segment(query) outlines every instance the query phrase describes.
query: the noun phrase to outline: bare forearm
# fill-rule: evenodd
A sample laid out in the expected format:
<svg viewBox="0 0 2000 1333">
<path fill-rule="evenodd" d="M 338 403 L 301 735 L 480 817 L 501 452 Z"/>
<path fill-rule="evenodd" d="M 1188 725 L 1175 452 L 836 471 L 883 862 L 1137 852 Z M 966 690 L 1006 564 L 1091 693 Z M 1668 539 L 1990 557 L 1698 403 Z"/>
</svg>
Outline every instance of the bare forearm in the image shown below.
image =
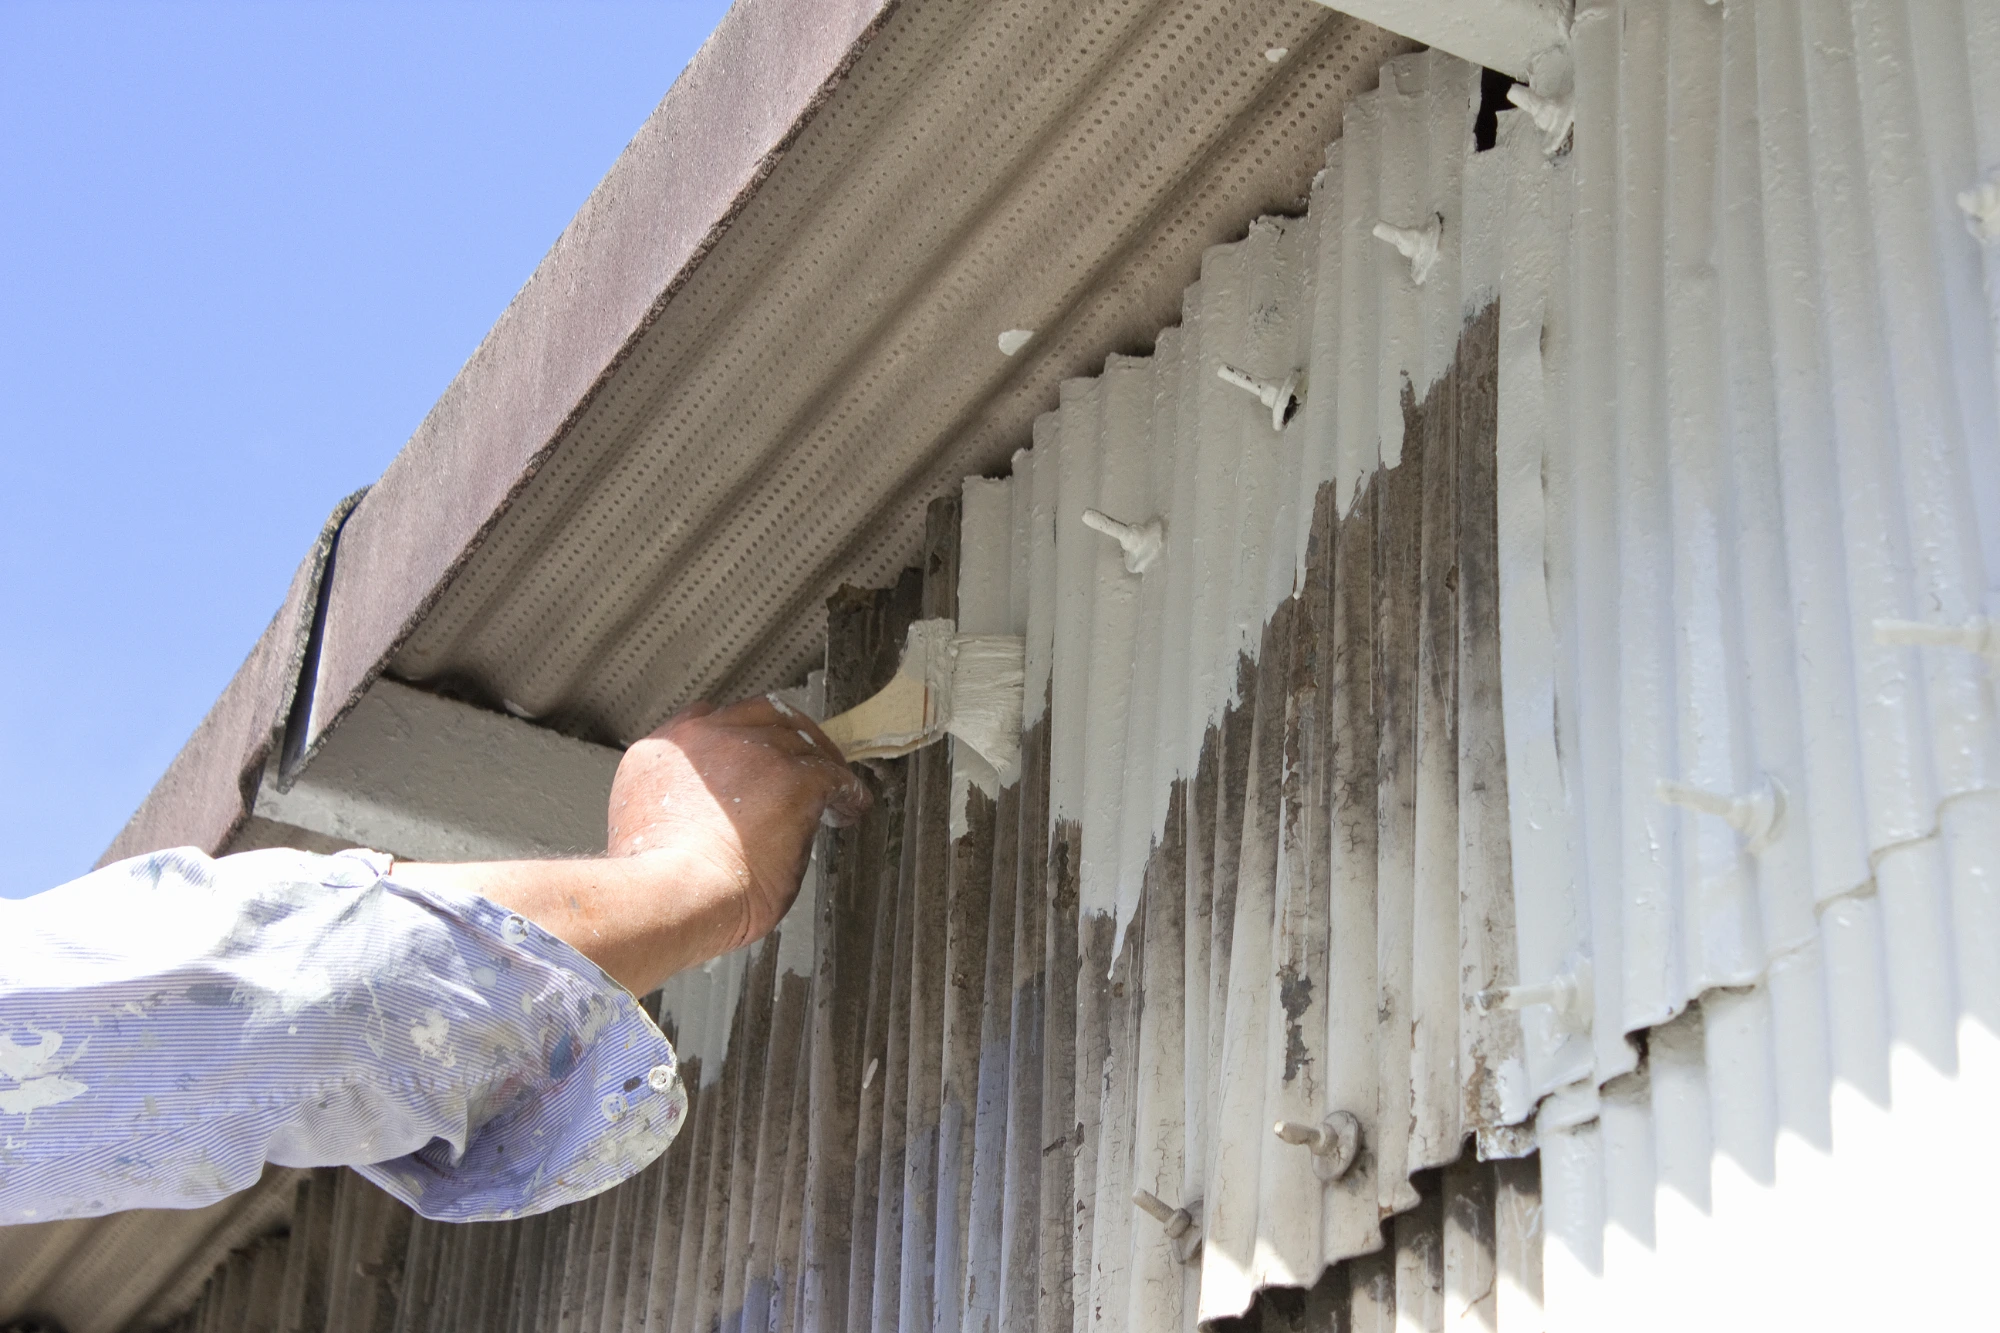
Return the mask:
<svg viewBox="0 0 2000 1333">
<path fill-rule="evenodd" d="M 635 994 L 644 994 L 669 976 L 752 942 L 776 926 L 794 900 L 823 813 L 836 822 L 851 821 L 869 806 L 869 793 L 815 723 L 766 697 L 715 710 L 704 705 L 685 711 L 628 749 L 613 780 L 605 857 L 572 860 L 397 864 L 392 877 L 417 888 L 427 885 L 470 891 L 525 917 L 576 949 Z"/>
<path fill-rule="evenodd" d="M 635 994 L 645 994 L 675 973 L 708 961 L 740 943 L 746 926 L 740 887 L 726 870 L 695 852 L 667 848 L 631 856 L 475 863 L 397 863 L 391 877 L 419 888 L 428 885 L 474 892 L 526 918 L 572 946 Z"/>
</svg>

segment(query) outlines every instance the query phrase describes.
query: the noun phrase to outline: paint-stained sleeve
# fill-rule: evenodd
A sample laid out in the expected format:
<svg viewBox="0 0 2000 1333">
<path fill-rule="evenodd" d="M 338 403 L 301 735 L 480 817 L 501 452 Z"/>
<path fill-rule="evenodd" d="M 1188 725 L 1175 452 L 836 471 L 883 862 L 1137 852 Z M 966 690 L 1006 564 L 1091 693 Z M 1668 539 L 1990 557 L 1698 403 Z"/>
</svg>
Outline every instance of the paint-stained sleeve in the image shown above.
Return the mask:
<svg viewBox="0 0 2000 1333">
<path fill-rule="evenodd" d="M 490 1220 L 547 1210 L 608 1189 L 658 1157 L 680 1127 L 688 1107 L 671 1046 L 632 996 L 567 944 L 483 898 L 398 884 L 386 856 L 361 851 L 324 856 L 279 849 L 212 859 L 190 848 L 122 861 L 31 899 L 0 902 L 0 1226 L 142 1208 L 198 1208 L 254 1183 L 265 1166 L 350 1165 L 424 1216 L 448 1221 Z"/>
</svg>

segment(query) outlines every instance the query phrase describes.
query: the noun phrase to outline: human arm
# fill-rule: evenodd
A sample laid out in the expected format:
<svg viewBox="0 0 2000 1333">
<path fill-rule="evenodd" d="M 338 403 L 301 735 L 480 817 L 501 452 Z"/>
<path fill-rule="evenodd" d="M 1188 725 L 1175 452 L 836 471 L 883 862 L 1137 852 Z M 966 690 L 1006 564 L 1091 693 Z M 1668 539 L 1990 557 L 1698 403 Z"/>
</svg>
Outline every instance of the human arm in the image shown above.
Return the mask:
<svg viewBox="0 0 2000 1333">
<path fill-rule="evenodd" d="M 587 860 L 411 867 L 365 851 L 327 857 L 277 850 L 213 859 L 189 848 L 132 859 L 27 901 L 0 902 L 0 1224 L 146 1207 L 198 1207 L 254 1182 L 264 1165 L 352 1165 L 427 1216 L 467 1221 L 541 1210 L 593 1194 L 634 1173 L 666 1147 L 687 1111 L 672 1050 L 633 997 L 670 972 L 763 935 L 789 907 L 822 808 L 844 817 L 867 799 L 850 773 L 831 767 L 812 731 L 767 703 L 683 714 L 629 753 L 614 785 L 610 852 Z"/>
<path fill-rule="evenodd" d="M 567 942 L 637 995 L 649 992 L 669 976 L 762 938 L 782 919 L 796 895 L 822 814 L 837 823 L 849 823 L 866 809 L 870 796 L 833 744 L 805 715 L 766 695 L 716 710 L 702 705 L 686 710 L 626 750 L 609 796 L 607 855 L 593 858 L 475 863 L 398 863 L 393 873 L 400 882 L 470 891 L 511 909 Z"/>
</svg>

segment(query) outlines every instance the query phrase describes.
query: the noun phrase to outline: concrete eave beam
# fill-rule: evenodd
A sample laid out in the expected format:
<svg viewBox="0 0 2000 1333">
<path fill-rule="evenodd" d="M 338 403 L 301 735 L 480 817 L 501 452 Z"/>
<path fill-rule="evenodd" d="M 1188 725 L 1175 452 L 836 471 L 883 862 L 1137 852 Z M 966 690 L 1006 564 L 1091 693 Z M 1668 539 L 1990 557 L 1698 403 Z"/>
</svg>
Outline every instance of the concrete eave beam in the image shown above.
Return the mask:
<svg viewBox="0 0 2000 1333">
<path fill-rule="evenodd" d="M 1570 0 L 1337 0 L 1317 0 L 1332 8 L 1461 58 L 1526 81 L 1534 71 L 1535 58 L 1566 45 L 1573 6 Z"/>
<path fill-rule="evenodd" d="M 362 846 L 412 860 L 466 861 L 602 854 L 610 787 L 621 753 L 387 680 L 377 680 L 292 782 L 280 785 L 273 758 L 257 791 L 249 821 L 229 850 L 279 844 L 328 850 L 336 846 Z"/>
</svg>

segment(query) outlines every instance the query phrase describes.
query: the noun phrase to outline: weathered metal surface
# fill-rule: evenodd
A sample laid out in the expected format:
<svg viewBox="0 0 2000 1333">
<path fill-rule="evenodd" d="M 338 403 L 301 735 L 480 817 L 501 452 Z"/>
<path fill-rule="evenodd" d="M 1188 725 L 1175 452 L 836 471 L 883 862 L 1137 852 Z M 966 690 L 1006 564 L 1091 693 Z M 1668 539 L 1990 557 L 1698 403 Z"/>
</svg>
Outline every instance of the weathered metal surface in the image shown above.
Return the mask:
<svg viewBox="0 0 2000 1333">
<path fill-rule="evenodd" d="M 1029 635 L 1029 663 L 1048 695 L 1028 712 L 1022 781 L 988 798 L 942 747 L 876 769 L 876 811 L 820 842 L 810 976 L 780 969 L 781 940 L 673 982 L 659 1002 L 689 1060 L 695 1112 L 662 1164 L 560 1217 L 465 1230 L 416 1225 L 398 1272 L 433 1327 L 479 1327 L 504 1286 L 556 1329 L 1151 1327 L 1241 1315 L 1268 1286 L 1312 1287 L 1331 1264 L 1383 1249 L 1404 1305 L 1445 1281 L 1441 1203 L 1424 1201 L 1409 1177 L 1460 1158 L 1464 1128 L 1481 1128 L 1459 1079 L 1461 937 L 1492 942 L 1459 922 L 1460 661 L 1493 621 L 1459 613 L 1459 544 L 1491 530 L 1458 514 L 1491 451 L 1491 409 L 1461 422 L 1461 380 L 1491 384 L 1491 313 L 1436 359 L 1437 385 L 1403 385 L 1391 467 L 1358 479 L 1358 505 L 1339 510 L 1325 405 L 1280 423 L 1214 374 L 1219 363 L 1266 377 L 1303 364 L 1324 385 L 1340 379 L 1318 329 L 1320 263 L 1349 218 L 1260 221 L 1243 243 L 1211 252 L 1183 323 L 1151 358 L 1114 358 L 1102 380 L 1070 383 L 1008 480 L 981 483 L 978 535 L 962 541 L 957 500 L 932 506 L 923 569 L 893 591 L 836 598 L 825 691 L 829 709 L 867 693 L 889 670 L 910 617 L 965 613 Z M 1361 1123 L 1361 1164 L 1328 1174 L 1314 1150 L 1275 1139 L 1274 1120 L 1313 1126 L 1346 1109 Z M 1080 517 L 1092 508 L 1138 523 L 1162 517 L 1166 551 L 1143 573 Z M 1468 1273 L 1493 1265 L 1491 1187 L 1465 1223 Z M 1466 91 L 1463 74 L 1428 56 L 1403 82 Z M 1141 1189 L 1188 1222 L 1165 1229 L 1131 1202 Z M 777 1183 L 798 1181 L 796 1228 L 772 1211 Z M 343 1313 L 375 1290 L 350 1277 L 334 1284 Z M 1427 138 L 1431 103 L 1418 96 L 1409 131 Z M 1393 369 L 1426 353 L 1419 338 L 1384 360 Z M 1385 1240 L 1383 1217 L 1428 1208 Z M 339 1213 L 351 1248 L 363 1205 Z M 1464 127 L 1470 102 L 1435 114 Z"/>
</svg>

